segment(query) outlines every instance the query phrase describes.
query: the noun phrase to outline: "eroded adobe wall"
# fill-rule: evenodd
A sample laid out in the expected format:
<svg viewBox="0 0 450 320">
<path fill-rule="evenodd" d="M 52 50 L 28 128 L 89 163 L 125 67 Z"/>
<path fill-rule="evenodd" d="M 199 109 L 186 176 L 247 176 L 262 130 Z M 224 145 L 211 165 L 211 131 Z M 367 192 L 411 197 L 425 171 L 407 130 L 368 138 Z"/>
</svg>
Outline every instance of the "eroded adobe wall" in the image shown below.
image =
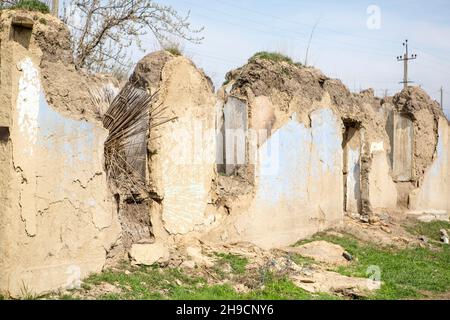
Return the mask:
<svg viewBox="0 0 450 320">
<path fill-rule="evenodd" d="M 404 210 L 408 210 L 413 214 L 437 214 L 441 218 L 448 218 L 447 202 L 449 186 L 447 163 L 446 159 L 449 149 L 447 138 L 447 131 L 448 121 L 437 102 L 432 100 L 424 90 L 418 87 L 408 87 L 391 98 L 388 98 L 383 106 L 388 114 L 386 118 L 386 127 L 390 140 L 389 160 L 391 169 L 391 175 L 394 179 L 397 192 L 397 207 Z M 388 192 L 381 192 L 383 196 Z"/>
<path fill-rule="evenodd" d="M 397 208 L 398 196 L 396 185 L 391 175 L 392 171 L 389 162 L 389 157 L 384 142 L 380 141 L 381 142 L 373 142 L 370 149 L 371 159 L 369 177 L 369 200 L 372 208 L 375 212 L 379 212 L 385 210 Z"/>
<path fill-rule="evenodd" d="M 209 211 L 212 197 L 211 190 L 216 173 L 215 166 L 216 138 L 215 133 L 215 109 L 216 101 L 211 85 L 203 73 L 194 66 L 192 62 L 182 56 L 176 57 L 165 51 L 160 51 L 144 57 L 137 65 L 130 81 L 138 86 L 158 95 L 154 105 L 166 110 L 150 122 L 150 137 L 148 145 L 149 183 L 150 193 L 153 200 L 150 211 L 155 241 L 163 241 L 168 245 L 173 235 L 184 235 L 203 228 L 213 222 L 213 217 Z M 174 119 L 160 126 L 153 127 L 153 124 L 168 119 Z"/>
<path fill-rule="evenodd" d="M 225 174 L 237 177 L 220 177 L 219 199 L 229 214 L 222 226 L 210 233 L 210 237 L 226 241 L 251 241 L 266 247 L 286 245 L 321 230 L 339 225 L 345 213 L 371 222 L 375 213 L 390 211 L 412 207 L 414 192 L 425 194 L 433 182 L 443 191 L 435 195 L 434 204 L 430 197 L 421 196 L 422 202 L 436 208 L 447 206 L 448 201 L 442 194 L 448 191 L 447 173 L 439 172 L 440 181 L 427 182 L 436 158 L 435 152 L 438 146 L 437 123 L 441 113 L 434 102 L 419 88 L 408 88 L 397 95 L 383 100 L 375 97 L 371 89 L 357 94 L 350 93 L 340 81 L 326 77 L 319 70 L 259 59 L 254 59 L 241 68 L 231 71 L 227 76 L 227 84 L 218 92 L 223 108 L 217 119 L 224 142 L 218 151 L 217 161 L 224 160 L 218 167 Z M 240 197 L 235 191 L 240 189 L 232 186 L 239 180 L 251 189 Z M 226 138 L 240 135 L 234 130 L 233 134 L 226 131 L 237 128 L 243 130 L 245 143 L 238 139 Z M 271 164 L 276 167 L 279 161 L 280 168 L 272 175 L 267 174 Z M 327 163 L 326 158 L 334 159 L 325 171 L 320 169 Z M 331 117 L 317 117 L 317 113 L 334 115 Z M 270 142 L 280 140 L 269 148 Z M 324 139 L 313 139 L 318 136 Z M 236 152 L 244 148 L 244 152 Z"/>
<path fill-rule="evenodd" d="M 223 241 L 251 241 L 263 247 L 273 247 L 291 244 L 300 239 L 322 230 L 340 225 L 343 221 L 344 201 L 356 211 L 368 203 L 368 190 L 363 195 L 363 169 L 360 158 L 370 152 L 370 143 L 376 141 L 389 142 L 385 131 L 376 128 L 385 121 L 377 108 L 381 103 L 369 94 L 353 95 L 338 81 L 327 78 L 317 70 L 263 60 L 257 60 L 229 73 L 228 84 L 218 92 L 224 109 L 217 122 L 224 123 L 222 133 L 225 137 L 224 157 L 226 164 L 225 174 L 235 174 L 251 187 L 252 191 L 239 197 L 219 190 L 219 197 L 225 204 L 229 216 L 224 219 L 224 223 L 207 236 Z M 235 121 L 227 121 L 227 117 L 233 120 L 241 118 L 242 110 L 247 110 L 246 119 L 240 123 L 248 123 L 248 127 L 241 126 L 241 130 L 245 131 L 245 164 L 236 160 L 243 155 L 236 152 L 243 145 L 227 145 L 227 137 L 233 135 L 226 130 L 236 128 Z M 343 176 L 345 123 L 355 124 L 355 142 L 348 144 L 347 157 L 349 162 L 348 189 L 344 192 Z M 226 177 L 221 177 L 225 186 L 229 183 Z M 235 196 L 232 201 L 226 201 L 230 196 Z M 230 161 L 236 170 L 230 170 Z M 229 156 L 230 150 L 236 153 Z M 366 180 L 370 177 L 366 171 Z"/>
<path fill-rule="evenodd" d="M 450 187 L 448 159 L 450 151 L 449 130 L 449 125 L 447 119 L 440 117 L 438 124 L 438 141 L 435 155 L 435 159 L 425 173 L 420 187 L 412 191 L 410 195 L 410 199 L 409 208 L 413 211 L 421 213 L 447 212 L 448 215 L 448 200 L 450 193 Z"/>
<path fill-rule="evenodd" d="M 2 192 L 0 230 L 1 247 L 0 252 L 1 274 L 0 291 L 13 296 L 19 296 L 25 293 L 39 293 L 77 284 L 80 279 L 92 272 L 101 271 L 106 262 L 107 254 L 120 238 L 120 225 L 118 221 L 115 204 L 107 186 L 103 165 L 103 145 L 108 133 L 95 121 L 79 120 L 87 117 L 87 113 L 66 109 L 70 104 L 70 97 L 66 97 L 64 106 L 53 100 L 66 113 L 61 113 L 50 105 L 44 83 L 45 73 L 42 69 L 43 51 L 37 38 L 41 32 L 48 32 L 60 28 L 62 23 L 49 16 L 37 14 L 37 17 L 18 11 L 2 11 L 1 22 L 1 86 L 0 93 L 2 118 L 8 123 L 10 135 L 6 142 L 1 143 L 1 173 Z M 30 32 L 27 42 L 18 39 L 12 26 L 15 22 L 26 23 L 26 29 L 19 32 Z M 77 90 L 77 85 L 67 84 L 66 90 Z M 48 23 L 44 25 L 39 18 L 47 19 Z M 66 84 L 57 84 L 62 88 Z"/>
<path fill-rule="evenodd" d="M 342 163 L 341 134 L 340 122 L 331 109 L 322 108 L 311 113 L 311 127 L 305 127 L 294 114 L 291 119 L 268 138 L 258 149 L 258 159 L 255 171 L 255 194 L 247 211 L 238 217 L 233 224 L 235 234 L 228 231 L 227 240 L 234 241 L 250 241 L 264 248 L 275 247 L 284 244 L 291 244 L 301 238 L 306 237 L 331 226 L 339 225 L 342 218 L 342 182 L 341 167 Z"/>
</svg>

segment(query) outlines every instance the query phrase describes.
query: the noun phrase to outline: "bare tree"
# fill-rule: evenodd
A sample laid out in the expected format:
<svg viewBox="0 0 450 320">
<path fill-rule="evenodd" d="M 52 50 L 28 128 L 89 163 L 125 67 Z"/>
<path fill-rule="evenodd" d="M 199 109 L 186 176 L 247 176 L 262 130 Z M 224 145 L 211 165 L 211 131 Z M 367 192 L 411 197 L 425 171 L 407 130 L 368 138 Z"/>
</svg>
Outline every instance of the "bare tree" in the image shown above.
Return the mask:
<svg viewBox="0 0 450 320">
<path fill-rule="evenodd" d="M 156 3 L 152 0 L 69 0 L 65 7 L 63 20 L 68 24 L 72 32 L 72 40 L 76 67 L 85 68 L 94 72 L 108 72 L 117 68 L 127 68 L 127 57 L 129 53 L 127 49 L 134 44 L 143 51 L 141 37 L 149 33 L 153 34 L 160 43 L 170 41 L 170 37 L 174 36 L 193 43 L 199 43 L 204 39 L 200 35 L 204 28 L 195 29 L 190 26 L 189 19 L 189 13 L 185 16 L 181 16 L 176 10 L 169 6 Z"/>
</svg>

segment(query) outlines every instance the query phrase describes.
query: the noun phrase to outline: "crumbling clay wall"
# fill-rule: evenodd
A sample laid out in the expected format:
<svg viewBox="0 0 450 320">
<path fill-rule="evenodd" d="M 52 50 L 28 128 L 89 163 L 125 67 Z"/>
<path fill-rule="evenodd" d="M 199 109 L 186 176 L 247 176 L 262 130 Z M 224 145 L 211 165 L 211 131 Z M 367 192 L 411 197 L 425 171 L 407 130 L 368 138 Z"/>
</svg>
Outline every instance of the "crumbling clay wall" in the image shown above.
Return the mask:
<svg viewBox="0 0 450 320">
<path fill-rule="evenodd" d="M 342 143 L 340 122 L 331 109 L 322 108 L 311 113 L 311 127 L 307 127 L 298 120 L 295 113 L 289 121 L 270 136 L 258 149 L 258 159 L 255 171 L 255 194 L 248 208 L 233 224 L 236 234 L 226 234 L 231 240 L 249 241 L 266 248 L 295 243 L 299 239 L 310 235 L 331 226 L 339 225 L 342 218 L 342 154 L 341 143 Z"/>
<path fill-rule="evenodd" d="M 65 107 L 54 99 L 51 106 L 45 87 L 52 87 L 51 83 L 45 84 L 45 75 L 49 70 L 43 71 L 44 49 L 39 39 L 44 34 L 66 28 L 57 20 L 49 16 L 18 11 L 1 11 L 0 106 L 1 126 L 8 128 L 8 137 L 2 136 L 0 151 L 1 214 L 0 225 L 0 290 L 15 297 L 30 293 L 39 293 L 64 287 L 78 286 L 81 278 L 92 272 L 101 271 L 106 262 L 107 254 L 120 238 L 120 229 L 114 201 L 107 187 L 103 164 L 103 145 L 108 133 L 95 121 L 79 120 L 89 115 L 76 109 L 70 110 L 70 97 L 64 95 Z M 78 88 L 77 84 L 58 83 L 59 88 L 72 92 Z M 52 104 L 59 105 L 64 114 L 59 113 Z M 55 61 L 59 58 L 53 55 Z"/>
<path fill-rule="evenodd" d="M 218 167 L 227 177 L 220 177 L 218 196 L 228 215 L 223 224 L 208 235 L 221 241 L 250 241 L 264 247 L 287 245 L 321 230 L 339 225 L 346 214 L 367 222 L 373 221 L 375 213 L 413 207 L 446 208 L 448 188 L 446 124 L 437 105 L 419 88 L 408 88 L 395 96 L 380 100 L 370 89 L 357 94 L 352 93 L 338 80 L 330 79 L 317 70 L 287 63 L 255 58 L 241 68 L 231 71 L 227 76 L 227 83 L 219 92 L 222 110 L 217 119 L 220 142 L 217 152 Z M 226 191 L 238 180 L 252 190 L 242 195 Z M 439 143 L 437 137 L 437 125 L 439 117 L 443 119 L 439 127 L 441 131 Z M 438 192 L 432 194 L 431 185 L 439 188 Z"/>
<path fill-rule="evenodd" d="M 438 140 L 434 160 L 424 175 L 423 180 L 419 188 L 413 190 L 410 194 L 410 200 L 409 207 L 413 212 L 424 213 L 444 213 L 448 216 L 448 200 L 450 193 L 450 171 L 449 167 L 450 145 L 449 137 L 450 127 L 447 119 L 440 117 L 438 124 Z"/>
<path fill-rule="evenodd" d="M 144 57 L 137 65 L 130 81 L 137 86 L 157 95 L 155 106 L 164 111 L 150 119 L 150 138 L 148 144 L 148 183 L 152 200 L 150 215 L 155 241 L 163 241 L 166 246 L 174 235 L 185 235 L 193 231 L 199 230 L 213 222 L 213 217 L 208 210 L 212 201 L 212 186 L 216 175 L 215 164 L 215 106 L 216 102 L 212 86 L 204 74 L 194 66 L 192 62 L 181 56 L 175 56 L 165 51 L 159 51 Z M 154 125 L 171 119 L 159 127 Z"/>
<path fill-rule="evenodd" d="M 370 93 L 352 95 L 339 81 L 327 78 L 318 70 L 285 63 L 279 63 L 256 58 L 243 67 L 227 74 L 227 84 L 218 92 L 224 108 L 216 123 L 224 124 L 218 129 L 223 137 L 223 150 L 218 150 L 218 161 L 225 160 L 224 174 L 241 176 L 243 182 L 251 186 L 251 192 L 228 201 L 230 195 L 219 189 L 219 197 L 229 213 L 223 224 L 208 235 L 221 241 L 251 241 L 263 247 L 273 247 L 291 244 L 298 240 L 328 228 L 338 226 L 343 220 L 344 209 L 360 214 L 370 206 L 368 181 L 370 171 L 362 161 L 363 157 L 371 158 L 370 144 L 379 142 L 388 144 L 388 137 L 383 129 L 384 115 L 377 110 L 382 104 Z M 225 186 L 227 178 L 221 177 Z"/>
<path fill-rule="evenodd" d="M 438 103 L 432 100 L 424 90 L 418 87 L 408 87 L 391 98 L 387 98 L 383 106 L 383 110 L 387 113 L 386 122 L 386 130 L 389 136 L 390 144 L 389 160 L 391 169 L 391 175 L 394 179 L 397 192 L 397 206 L 402 209 L 409 210 L 411 214 L 436 214 L 441 218 L 448 218 L 448 212 L 447 208 L 449 187 L 447 158 L 449 150 L 448 139 L 448 122 Z M 380 195 L 386 195 L 387 191 L 382 191 Z"/>
<path fill-rule="evenodd" d="M 371 159 L 369 175 L 369 199 L 373 212 L 380 212 L 387 209 L 397 209 L 398 196 L 397 189 L 391 175 L 392 171 L 390 167 L 388 155 L 385 144 L 382 140 L 378 142 L 373 142 L 370 149 Z"/>
</svg>

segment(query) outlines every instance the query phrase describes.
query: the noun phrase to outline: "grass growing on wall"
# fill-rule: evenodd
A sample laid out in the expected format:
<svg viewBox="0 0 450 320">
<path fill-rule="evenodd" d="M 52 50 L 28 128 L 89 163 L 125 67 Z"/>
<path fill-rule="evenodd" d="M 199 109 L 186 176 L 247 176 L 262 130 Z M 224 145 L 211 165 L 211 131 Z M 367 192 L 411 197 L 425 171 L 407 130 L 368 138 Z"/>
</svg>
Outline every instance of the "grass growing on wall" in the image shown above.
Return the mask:
<svg viewBox="0 0 450 320">
<path fill-rule="evenodd" d="M 256 59 L 260 59 L 267 60 L 275 62 L 287 62 L 287 63 L 292 65 L 301 66 L 302 64 L 298 62 L 294 62 L 291 58 L 281 53 L 277 52 L 272 52 L 262 51 L 254 54 L 249 60 L 249 62 L 255 61 Z"/>
<path fill-rule="evenodd" d="M 36 0 L 19 0 L 17 3 L 7 8 L 9 9 L 21 9 L 31 11 L 36 11 L 44 13 L 49 13 L 50 11 L 49 6 L 46 4 L 40 1 Z M 1 7 L 1 9 L 3 9 L 7 7 Z"/>
<path fill-rule="evenodd" d="M 165 48 L 165 50 L 175 56 L 181 56 L 182 54 L 181 50 L 178 47 L 174 46 L 173 47 L 169 47 Z"/>
</svg>

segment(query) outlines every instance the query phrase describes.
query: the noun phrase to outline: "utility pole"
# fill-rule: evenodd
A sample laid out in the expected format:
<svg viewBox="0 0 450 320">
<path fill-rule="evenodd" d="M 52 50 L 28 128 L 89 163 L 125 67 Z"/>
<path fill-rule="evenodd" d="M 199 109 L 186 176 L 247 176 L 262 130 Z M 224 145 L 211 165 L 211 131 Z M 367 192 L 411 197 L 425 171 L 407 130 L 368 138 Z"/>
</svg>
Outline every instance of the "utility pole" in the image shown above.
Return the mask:
<svg viewBox="0 0 450 320">
<path fill-rule="evenodd" d="M 408 45 L 408 40 L 406 40 L 403 44 L 406 50 L 404 56 L 399 56 L 397 57 L 397 61 L 403 61 L 404 65 L 404 75 L 402 83 L 404 84 L 404 88 L 406 89 L 408 85 L 408 83 L 412 83 L 412 81 L 409 81 L 408 78 L 408 63 L 410 60 L 414 60 L 418 57 L 417 56 L 416 54 L 411 54 L 413 55 L 409 56 Z"/>
<path fill-rule="evenodd" d="M 443 91 L 443 86 L 441 86 L 440 91 L 440 104 L 442 109 L 444 109 L 443 102 L 443 93 L 444 89 Z"/>
<path fill-rule="evenodd" d="M 53 16 L 58 17 L 59 9 L 59 0 L 52 0 L 52 7 L 51 12 Z"/>
</svg>

